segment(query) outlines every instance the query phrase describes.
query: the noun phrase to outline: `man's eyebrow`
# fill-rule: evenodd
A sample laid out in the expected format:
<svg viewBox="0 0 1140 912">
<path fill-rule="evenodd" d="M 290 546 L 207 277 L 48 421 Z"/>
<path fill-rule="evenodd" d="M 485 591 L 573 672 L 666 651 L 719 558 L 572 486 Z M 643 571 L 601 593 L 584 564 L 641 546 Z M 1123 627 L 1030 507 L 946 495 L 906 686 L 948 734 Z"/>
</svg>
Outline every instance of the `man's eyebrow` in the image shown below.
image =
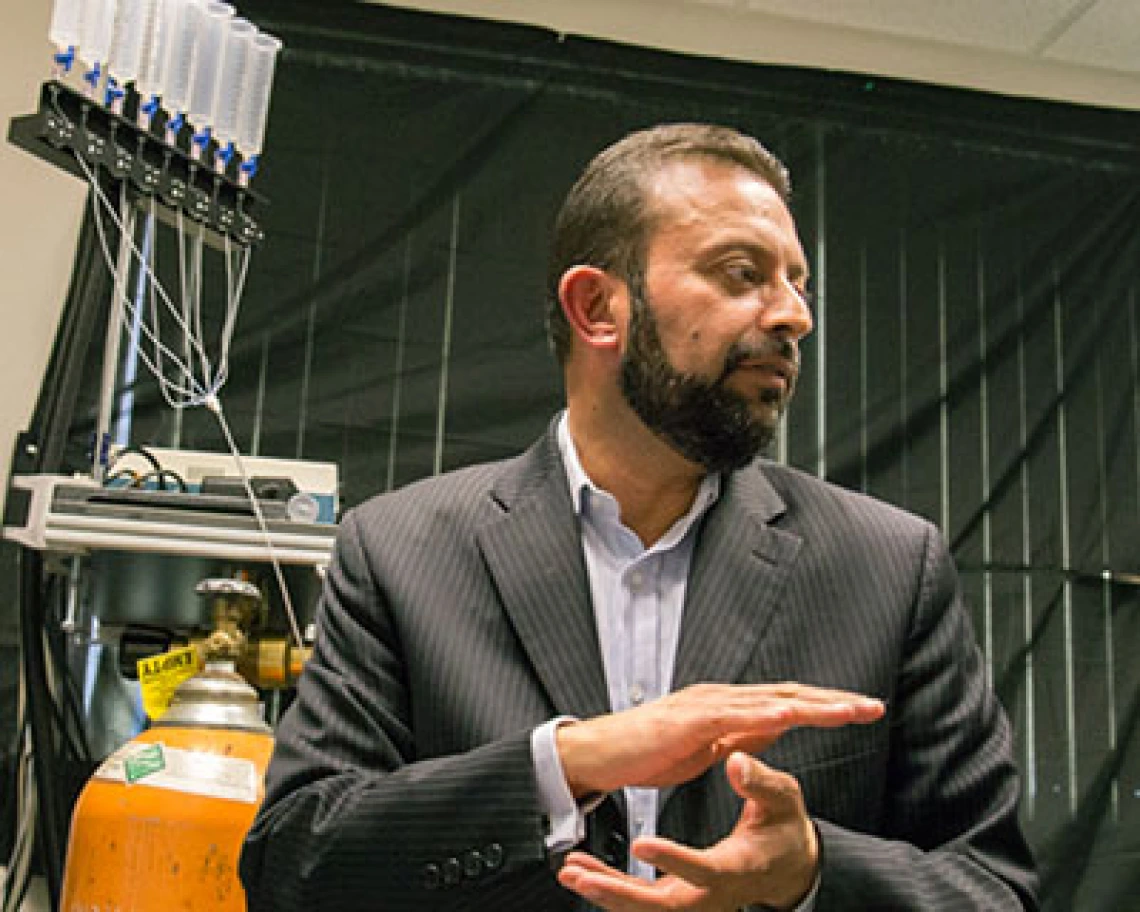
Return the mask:
<svg viewBox="0 0 1140 912">
<path fill-rule="evenodd" d="M 734 251 L 746 252 L 753 256 L 770 257 L 778 256 L 773 247 L 750 238 L 742 238 L 728 237 L 716 241 L 700 253 L 701 257 L 712 261 Z M 787 272 L 788 280 L 808 282 L 811 278 L 810 265 L 805 262 L 793 260 L 788 267 Z"/>
</svg>

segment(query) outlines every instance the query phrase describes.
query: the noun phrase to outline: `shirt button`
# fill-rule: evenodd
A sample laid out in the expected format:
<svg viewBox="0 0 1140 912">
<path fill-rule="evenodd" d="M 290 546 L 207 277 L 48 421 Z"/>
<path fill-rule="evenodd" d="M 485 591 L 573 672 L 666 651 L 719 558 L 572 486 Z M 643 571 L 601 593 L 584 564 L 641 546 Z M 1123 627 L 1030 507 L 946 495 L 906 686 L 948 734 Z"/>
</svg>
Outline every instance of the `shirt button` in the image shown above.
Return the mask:
<svg viewBox="0 0 1140 912">
<path fill-rule="evenodd" d="M 630 703 L 634 706 L 638 706 L 642 704 L 645 698 L 645 693 L 643 687 L 639 684 L 635 684 L 630 688 L 629 695 Z"/>
<path fill-rule="evenodd" d="M 630 587 L 633 591 L 637 591 L 641 589 L 644 583 L 644 575 L 639 571 L 634 571 L 629 578 L 629 583 Z"/>
</svg>

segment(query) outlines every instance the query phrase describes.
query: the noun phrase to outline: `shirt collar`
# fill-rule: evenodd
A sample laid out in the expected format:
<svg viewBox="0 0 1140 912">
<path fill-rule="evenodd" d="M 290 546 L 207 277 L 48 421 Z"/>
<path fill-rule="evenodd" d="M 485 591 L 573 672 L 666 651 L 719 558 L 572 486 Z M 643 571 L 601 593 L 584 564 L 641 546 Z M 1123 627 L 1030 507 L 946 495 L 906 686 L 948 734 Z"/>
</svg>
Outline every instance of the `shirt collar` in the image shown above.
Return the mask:
<svg viewBox="0 0 1140 912">
<path fill-rule="evenodd" d="M 576 447 L 568 429 L 568 415 L 564 410 L 556 427 L 557 441 L 570 489 L 575 514 L 581 517 L 588 510 L 591 499 L 601 498 L 613 501 L 613 496 L 596 485 L 589 477 L 582 466 Z M 691 507 L 686 516 L 677 521 L 685 530 L 718 499 L 721 487 L 720 474 L 708 473 L 703 477 Z"/>
</svg>

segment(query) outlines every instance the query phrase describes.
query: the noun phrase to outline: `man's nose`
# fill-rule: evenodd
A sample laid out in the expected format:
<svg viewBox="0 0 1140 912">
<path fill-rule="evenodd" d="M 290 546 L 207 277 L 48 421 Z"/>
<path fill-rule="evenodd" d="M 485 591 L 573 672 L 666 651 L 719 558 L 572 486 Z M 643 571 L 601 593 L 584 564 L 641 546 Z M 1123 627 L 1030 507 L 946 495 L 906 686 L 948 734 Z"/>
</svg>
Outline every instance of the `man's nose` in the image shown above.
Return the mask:
<svg viewBox="0 0 1140 912">
<path fill-rule="evenodd" d="M 758 319 L 759 327 L 765 332 L 779 335 L 799 341 L 812 331 L 814 324 L 811 308 L 805 293 L 801 291 L 785 276 L 781 276 L 778 282 L 768 288 L 763 300 Z"/>
</svg>

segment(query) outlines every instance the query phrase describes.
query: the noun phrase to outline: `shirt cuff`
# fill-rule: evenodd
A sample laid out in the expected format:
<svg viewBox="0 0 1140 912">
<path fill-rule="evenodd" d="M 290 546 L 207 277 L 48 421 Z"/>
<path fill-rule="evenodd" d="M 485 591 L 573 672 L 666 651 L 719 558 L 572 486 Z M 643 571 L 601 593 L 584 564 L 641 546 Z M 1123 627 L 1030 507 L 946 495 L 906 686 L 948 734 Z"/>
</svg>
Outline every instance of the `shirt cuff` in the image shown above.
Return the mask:
<svg viewBox="0 0 1140 912">
<path fill-rule="evenodd" d="M 560 724 L 577 720 L 573 717 L 561 716 L 547 722 L 533 730 L 531 736 L 531 749 L 539 795 L 539 804 L 548 822 L 548 827 L 545 842 L 547 850 L 552 853 L 564 853 L 584 839 L 586 831 L 586 812 L 590 809 L 581 807 L 576 803 L 567 783 L 555 742 L 555 732 Z"/>
</svg>

